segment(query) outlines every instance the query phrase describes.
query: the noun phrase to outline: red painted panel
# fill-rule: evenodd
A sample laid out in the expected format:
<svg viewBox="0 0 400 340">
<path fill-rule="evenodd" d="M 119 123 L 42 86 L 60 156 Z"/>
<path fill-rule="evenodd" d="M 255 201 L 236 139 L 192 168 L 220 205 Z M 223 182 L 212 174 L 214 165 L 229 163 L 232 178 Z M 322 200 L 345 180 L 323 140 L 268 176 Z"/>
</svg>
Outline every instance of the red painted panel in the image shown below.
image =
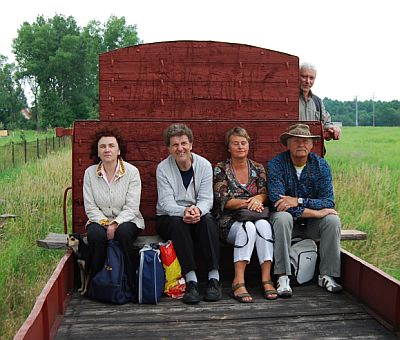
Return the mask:
<svg viewBox="0 0 400 340">
<path fill-rule="evenodd" d="M 202 101 L 200 100 L 240 101 L 283 102 L 287 99 L 291 101 L 298 101 L 298 89 L 289 89 L 285 83 L 261 83 L 244 81 L 240 83 L 216 81 L 187 82 L 183 81 L 172 81 L 166 80 L 161 83 L 158 81 L 134 81 L 102 82 L 99 91 L 100 97 L 112 101 L 130 101 L 135 102 L 141 100 L 173 100 Z"/>
<path fill-rule="evenodd" d="M 400 281 L 391 277 L 379 269 L 348 252 L 342 249 L 342 282 L 345 289 L 365 304 L 367 305 L 373 315 L 386 326 L 392 330 L 400 330 Z"/>
<path fill-rule="evenodd" d="M 55 129 L 56 137 L 61 137 L 65 136 L 72 135 L 72 129 L 70 128 L 56 127 Z"/>
<path fill-rule="evenodd" d="M 249 62 L 242 62 L 242 64 L 225 62 L 210 62 L 207 60 L 195 60 L 182 62 L 174 59 L 169 60 L 165 60 L 163 65 L 160 64 L 160 60 L 148 59 L 144 61 L 130 60 L 115 60 L 112 65 L 110 60 L 108 59 L 101 63 L 101 72 L 99 76 L 100 82 L 116 82 L 153 81 L 158 81 L 162 86 L 164 82 L 172 81 L 177 82 L 212 82 L 216 81 L 223 82 L 232 82 L 239 86 L 248 79 L 256 83 L 285 83 L 288 79 L 297 79 L 297 68 L 292 65 L 288 68 L 285 63 L 266 63 L 265 61 Z"/>
<path fill-rule="evenodd" d="M 84 212 L 82 187 L 84 170 L 93 163 L 89 156 L 92 137 L 97 130 L 106 127 L 117 128 L 127 142 L 128 150 L 125 160 L 135 165 L 140 171 L 142 182 L 141 211 L 146 221 L 146 235 L 154 235 L 153 223 L 147 223 L 154 220 L 157 195 L 155 175 L 157 164 L 169 154 L 163 141 L 163 131 L 172 121 L 154 121 L 144 120 L 142 121 L 114 121 L 110 122 L 88 121 L 79 121 L 74 123 L 73 163 L 73 222 L 74 230 L 81 233 L 85 232 L 84 226 L 87 219 Z M 252 139 L 249 157 L 264 164 L 275 155 L 285 150 L 279 141 L 279 135 L 294 121 L 252 121 L 248 120 L 234 121 L 215 120 L 211 121 L 205 120 L 201 121 L 187 121 L 188 126 L 192 128 L 194 136 L 193 151 L 204 156 L 213 164 L 229 157 L 224 145 L 224 136 L 226 131 L 232 127 L 239 125 L 247 129 Z M 321 126 L 319 122 L 310 123 L 312 133 L 321 135 Z M 319 141 L 315 146 L 314 151 L 320 154 L 323 146 Z"/>
<path fill-rule="evenodd" d="M 30 314 L 15 336 L 13 340 L 22 340 L 53 339 L 60 322 L 61 316 L 65 311 L 65 309 L 71 297 L 73 286 L 73 274 L 74 258 L 70 250 L 60 261 L 56 268 L 37 300 Z"/>
<path fill-rule="evenodd" d="M 287 102 L 283 97 L 280 101 L 271 101 L 267 102 L 257 101 L 235 100 L 206 100 L 202 99 L 186 100 L 180 98 L 172 99 L 147 99 L 114 101 L 112 98 L 106 100 L 100 99 L 101 115 L 102 120 L 132 120 L 132 115 L 140 119 L 180 119 L 184 120 L 191 119 L 243 119 L 286 120 L 288 119 L 293 120 L 298 119 L 298 97 Z"/>
<path fill-rule="evenodd" d="M 105 53 L 100 55 L 99 66 L 99 107 L 101 120 L 151 118 L 185 119 L 189 118 L 210 119 L 232 119 L 238 117 L 248 119 L 298 119 L 298 90 L 299 86 L 298 65 L 298 58 L 288 54 L 247 45 L 217 42 L 176 41 L 134 46 Z"/>
<path fill-rule="evenodd" d="M 208 41 L 171 41 L 169 42 L 164 42 L 145 44 L 132 46 L 104 53 L 100 55 L 100 63 L 107 62 L 114 64 L 118 64 L 118 62 L 136 60 L 142 63 L 146 62 L 151 59 L 159 61 L 161 67 L 169 60 L 168 56 L 174 56 L 173 60 L 183 63 L 193 60 L 201 61 L 205 60 L 217 62 L 242 63 L 246 61 L 250 63 L 261 63 L 265 62 L 272 63 L 281 63 L 283 57 L 289 63 L 288 68 L 293 64 L 298 64 L 298 57 L 280 52 L 266 49 L 249 45 L 232 43 Z"/>
</svg>

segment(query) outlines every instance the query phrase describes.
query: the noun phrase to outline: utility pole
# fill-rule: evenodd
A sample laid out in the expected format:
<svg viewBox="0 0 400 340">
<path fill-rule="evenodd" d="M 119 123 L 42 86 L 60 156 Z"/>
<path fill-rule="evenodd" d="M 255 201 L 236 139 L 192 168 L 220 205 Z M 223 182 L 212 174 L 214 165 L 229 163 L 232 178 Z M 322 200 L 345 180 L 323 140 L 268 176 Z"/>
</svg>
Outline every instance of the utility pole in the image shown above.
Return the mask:
<svg viewBox="0 0 400 340">
<path fill-rule="evenodd" d="M 375 127 L 375 106 L 374 95 L 373 93 L 372 100 L 372 106 L 373 110 L 372 115 L 372 126 Z"/>
<path fill-rule="evenodd" d="M 358 124 L 358 105 L 357 96 L 355 96 L 355 115 L 356 113 L 355 120 L 355 125 L 356 127 L 360 126 Z"/>
</svg>

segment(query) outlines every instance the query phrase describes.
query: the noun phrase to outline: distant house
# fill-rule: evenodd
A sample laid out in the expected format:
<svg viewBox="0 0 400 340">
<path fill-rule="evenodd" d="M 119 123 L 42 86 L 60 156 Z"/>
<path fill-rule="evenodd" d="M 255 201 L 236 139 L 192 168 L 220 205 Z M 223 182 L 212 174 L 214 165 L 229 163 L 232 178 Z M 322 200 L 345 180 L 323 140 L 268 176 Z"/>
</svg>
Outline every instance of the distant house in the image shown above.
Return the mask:
<svg viewBox="0 0 400 340">
<path fill-rule="evenodd" d="M 24 108 L 20 111 L 21 113 L 24 117 L 24 118 L 28 120 L 32 118 L 32 113 L 30 109 L 28 108 Z"/>
</svg>

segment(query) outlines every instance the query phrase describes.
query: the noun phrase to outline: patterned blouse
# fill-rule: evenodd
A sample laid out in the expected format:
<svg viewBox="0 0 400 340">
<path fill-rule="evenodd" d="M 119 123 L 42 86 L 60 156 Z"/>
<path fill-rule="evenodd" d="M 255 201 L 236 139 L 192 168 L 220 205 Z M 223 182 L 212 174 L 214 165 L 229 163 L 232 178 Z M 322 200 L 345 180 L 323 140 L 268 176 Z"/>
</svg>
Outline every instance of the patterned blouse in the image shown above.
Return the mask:
<svg viewBox="0 0 400 340">
<path fill-rule="evenodd" d="M 226 202 L 233 198 L 240 199 L 247 199 L 258 194 L 267 194 L 266 185 L 266 173 L 263 165 L 248 159 L 249 173 L 248 183 L 244 184 L 239 183 L 236 177 L 232 166 L 231 159 L 226 160 L 217 164 L 214 169 L 214 193 L 215 199 L 214 214 L 218 220 L 221 240 L 226 240 L 228 234 L 231 226 L 235 221 L 232 214 L 236 211 L 225 209 Z"/>
</svg>

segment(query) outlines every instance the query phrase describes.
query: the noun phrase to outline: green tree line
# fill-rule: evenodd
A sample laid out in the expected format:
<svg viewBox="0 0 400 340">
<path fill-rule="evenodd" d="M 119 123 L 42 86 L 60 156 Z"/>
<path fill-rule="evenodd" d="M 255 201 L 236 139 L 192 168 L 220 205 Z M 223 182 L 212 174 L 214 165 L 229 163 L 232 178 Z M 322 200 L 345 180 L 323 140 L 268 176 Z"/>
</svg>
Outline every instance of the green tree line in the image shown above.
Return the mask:
<svg viewBox="0 0 400 340">
<path fill-rule="evenodd" d="M 70 126 L 74 120 L 79 119 L 98 118 L 98 55 L 104 52 L 123 47 L 141 43 L 136 30 L 136 25 L 128 25 L 124 17 L 119 18 L 112 15 L 105 24 L 94 20 L 90 21 L 86 27 L 80 28 L 72 16 L 66 17 L 58 14 L 49 19 L 39 15 L 34 23 L 24 22 L 17 31 L 17 36 L 13 41 L 12 49 L 17 63 L 8 63 L 6 58 L 0 54 L 0 124 L 4 128 L 41 128 L 61 126 L 65 127 Z M 22 89 L 25 85 L 29 88 L 33 96 L 32 117 L 30 121 L 25 121 L 20 113 L 21 109 L 27 106 L 27 100 Z"/>
<path fill-rule="evenodd" d="M 341 101 L 324 98 L 323 100 L 327 111 L 331 114 L 332 121 L 339 122 L 346 126 L 400 126 L 400 101 L 394 100 L 389 102 L 368 100 L 366 101 Z M 359 124 L 355 124 L 357 120 Z"/>
</svg>

